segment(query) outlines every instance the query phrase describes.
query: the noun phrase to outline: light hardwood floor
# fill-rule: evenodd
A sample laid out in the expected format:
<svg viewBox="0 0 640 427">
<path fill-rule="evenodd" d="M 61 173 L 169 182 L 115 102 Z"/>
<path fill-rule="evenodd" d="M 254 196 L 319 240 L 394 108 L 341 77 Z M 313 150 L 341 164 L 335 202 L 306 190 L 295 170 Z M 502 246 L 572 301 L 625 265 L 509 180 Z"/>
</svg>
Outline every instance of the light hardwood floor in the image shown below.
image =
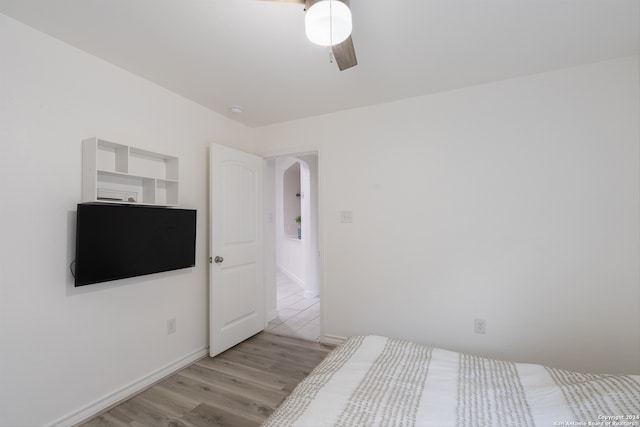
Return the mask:
<svg viewBox="0 0 640 427">
<path fill-rule="evenodd" d="M 207 357 L 185 368 L 126 401 L 95 417 L 82 425 L 86 427 L 105 426 L 139 427 L 144 426 L 167 426 L 178 427 L 219 426 L 240 427 L 259 426 L 310 371 L 321 362 L 333 348 L 322 344 L 262 332 L 213 358 Z"/>
<path fill-rule="evenodd" d="M 267 330 L 276 334 L 298 338 L 318 342 L 320 339 L 320 298 L 316 297 L 310 298 L 306 297 L 303 290 L 283 273 L 278 272 L 277 279 L 277 304 L 278 316 L 268 323 Z"/>
</svg>

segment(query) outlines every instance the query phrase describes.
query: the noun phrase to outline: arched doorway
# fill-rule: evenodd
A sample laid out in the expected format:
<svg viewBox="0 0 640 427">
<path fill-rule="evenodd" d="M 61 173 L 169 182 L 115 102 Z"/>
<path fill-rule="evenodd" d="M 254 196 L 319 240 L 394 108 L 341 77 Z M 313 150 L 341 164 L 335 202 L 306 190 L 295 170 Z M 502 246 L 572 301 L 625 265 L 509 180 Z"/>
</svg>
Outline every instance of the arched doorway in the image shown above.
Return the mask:
<svg viewBox="0 0 640 427">
<path fill-rule="evenodd" d="M 320 316 L 318 230 L 318 163 L 317 154 L 302 156 L 281 157 L 269 161 L 273 169 L 274 189 L 273 196 L 274 222 L 273 238 L 275 245 L 275 283 L 276 293 L 275 310 L 270 317 L 267 329 L 273 333 L 316 341 L 320 340 Z"/>
</svg>

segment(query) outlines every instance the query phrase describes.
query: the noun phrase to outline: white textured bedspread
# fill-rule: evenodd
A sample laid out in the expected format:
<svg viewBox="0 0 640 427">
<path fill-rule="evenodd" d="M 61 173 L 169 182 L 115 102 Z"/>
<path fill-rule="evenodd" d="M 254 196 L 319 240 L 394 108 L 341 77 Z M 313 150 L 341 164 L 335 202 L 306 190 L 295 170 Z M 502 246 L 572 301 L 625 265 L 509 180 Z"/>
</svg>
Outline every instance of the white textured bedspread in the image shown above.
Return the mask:
<svg viewBox="0 0 640 427">
<path fill-rule="evenodd" d="M 262 426 L 267 427 L 300 426 L 305 427 L 328 426 L 435 426 L 640 426 L 640 375 L 622 376 L 583 374 L 536 365 L 507 362 L 473 356 L 429 347 L 405 341 L 375 336 L 358 336 L 350 338 L 337 348 L 304 380 Z"/>
</svg>

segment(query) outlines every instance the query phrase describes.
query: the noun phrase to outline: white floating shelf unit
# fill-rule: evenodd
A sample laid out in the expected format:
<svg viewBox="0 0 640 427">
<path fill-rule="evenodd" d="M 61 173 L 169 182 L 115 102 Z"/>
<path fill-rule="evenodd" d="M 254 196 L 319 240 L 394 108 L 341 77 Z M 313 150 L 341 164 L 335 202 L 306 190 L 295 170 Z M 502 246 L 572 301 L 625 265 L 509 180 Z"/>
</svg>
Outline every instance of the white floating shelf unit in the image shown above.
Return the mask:
<svg viewBox="0 0 640 427">
<path fill-rule="evenodd" d="M 179 202 L 179 157 L 162 154 L 96 138 L 83 139 L 83 169 L 82 198 L 84 202 L 126 203 L 165 206 L 177 206 Z"/>
</svg>

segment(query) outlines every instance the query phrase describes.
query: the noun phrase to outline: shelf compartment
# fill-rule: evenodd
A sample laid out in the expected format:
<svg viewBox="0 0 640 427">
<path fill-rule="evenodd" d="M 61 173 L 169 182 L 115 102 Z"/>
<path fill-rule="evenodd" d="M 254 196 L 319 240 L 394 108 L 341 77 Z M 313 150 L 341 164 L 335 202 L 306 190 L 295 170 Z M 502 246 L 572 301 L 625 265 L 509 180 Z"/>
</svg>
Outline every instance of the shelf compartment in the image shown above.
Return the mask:
<svg viewBox="0 0 640 427">
<path fill-rule="evenodd" d="M 117 199 L 119 195 L 136 195 L 133 201 L 128 200 L 128 196 L 126 200 L 121 200 L 122 202 L 141 203 L 153 203 L 153 197 L 145 193 L 145 187 L 147 192 L 150 185 L 149 180 L 153 186 L 153 180 L 140 177 L 106 171 L 97 171 L 96 193 L 98 201 L 111 201 L 116 202 L 118 201 L 109 199 Z"/>
<path fill-rule="evenodd" d="M 115 202 L 119 203 L 121 202 L 136 203 L 139 199 L 137 191 L 127 190 L 117 190 L 109 188 L 97 188 L 97 200 L 103 202 Z"/>
<path fill-rule="evenodd" d="M 142 190 L 143 198 L 142 203 L 149 204 L 158 204 L 156 198 L 156 180 L 149 178 L 142 178 Z"/>
<path fill-rule="evenodd" d="M 129 172 L 136 175 L 165 180 L 178 180 L 178 158 L 176 157 L 152 152 L 146 150 L 130 147 L 129 158 Z"/>
<path fill-rule="evenodd" d="M 168 204 L 166 203 L 157 203 L 156 194 L 156 180 L 149 178 L 103 171 L 99 171 L 97 175 L 97 201 L 106 202 L 114 202 L 119 203 L 126 202 L 140 204 Z"/>
<path fill-rule="evenodd" d="M 179 202 L 179 161 L 178 157 L 154 152 L 104 140 L 95 137 L 83 140 L 83 149 L 82 198 L 84 202 L 96 201 L 118 203 L 131 203 L 153 205 L 177 206 Z"/>
<path fill-rule="evenodd" d="M 178 182 L 169 180 L 156 180 L 156 203 L 164 205 L 178 205 L 179 201 Z"/>
<path fill-rule="evenodd" d="M 97 169 L 123 173 L 129 173 L 129 147 L 121 144 L 118 144 L 103 140 L 97 140 L 95 152 Z"/>
</svg>

